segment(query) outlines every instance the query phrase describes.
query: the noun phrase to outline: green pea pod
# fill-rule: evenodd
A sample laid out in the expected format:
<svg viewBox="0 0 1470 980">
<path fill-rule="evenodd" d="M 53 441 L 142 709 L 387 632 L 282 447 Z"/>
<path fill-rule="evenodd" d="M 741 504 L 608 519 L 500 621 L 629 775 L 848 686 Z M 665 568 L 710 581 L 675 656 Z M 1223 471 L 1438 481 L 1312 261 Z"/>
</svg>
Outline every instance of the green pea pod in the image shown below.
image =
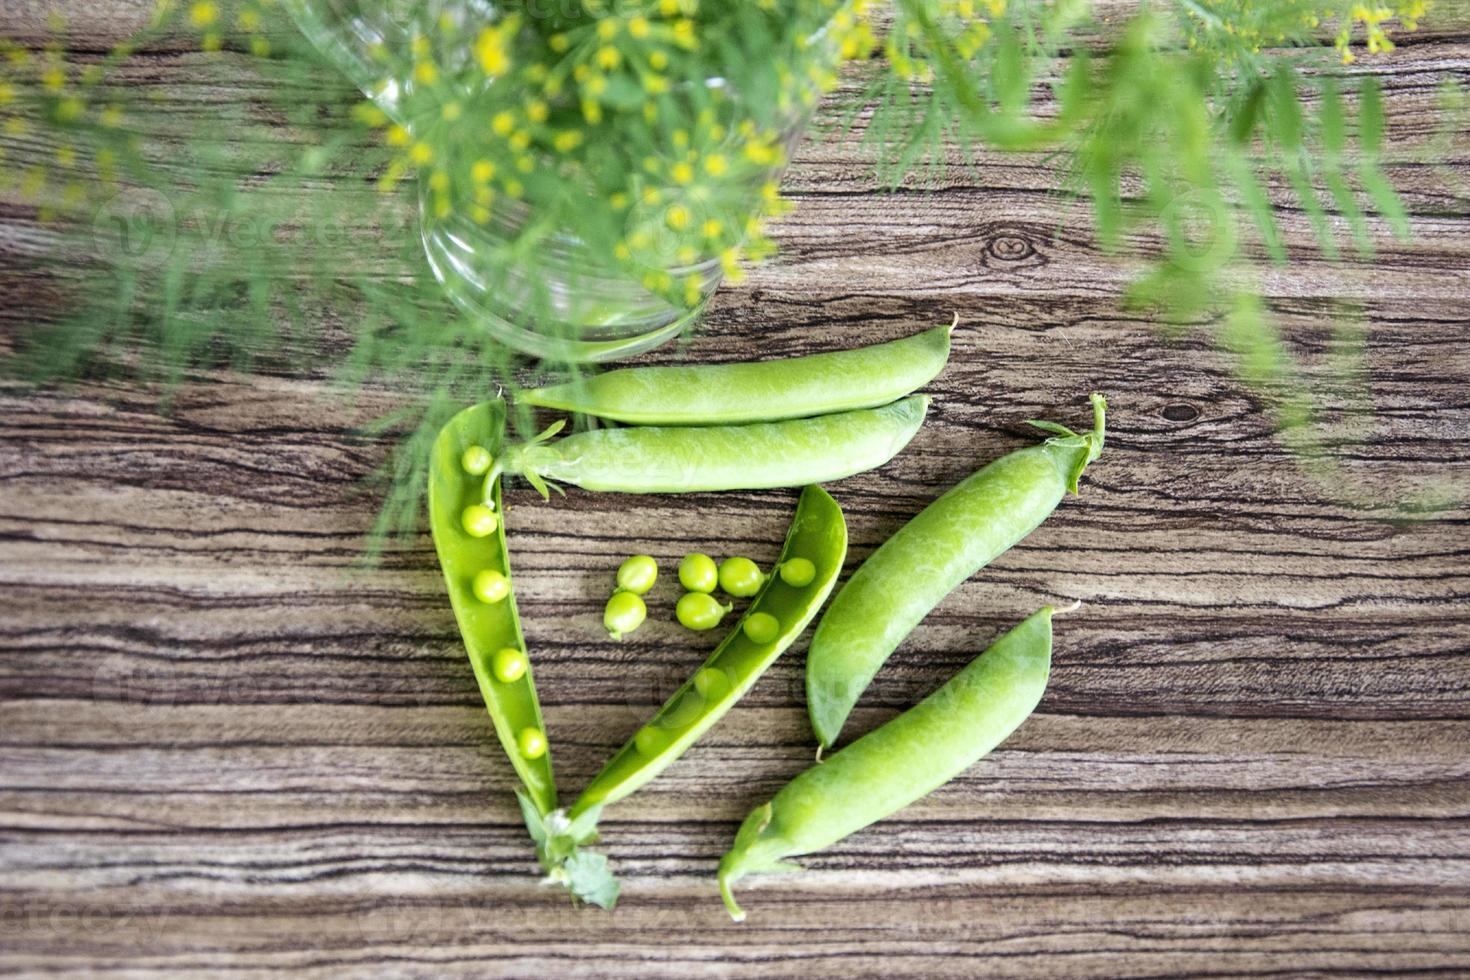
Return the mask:
<svg viewBox="0 0 1470 980">
<path fill-rule="evenodd" d="M 745 819 L 729 852 L 720 860 L 719 877 L 722 896 L 732 918 L 741 922 L 745 915 L 733 898 L 732 885 L 748 873 L 800 870 L 786 859 L 818 851 L 920 799 L 954 778 L 1002 742 L 1029 716 L 1040 701 L 1050 673 L 1053 609 L 1047 606 L 1026 619 L 918 705 L 800 774 Z"/>
<path fill-rule="evenodd" d="M 542 713 L 528 665 L 511 682 L 496 677 L 492 661 L 501 650 L 526 650 L 513 593 L 496 602 L 484 602 L 474 592 L 475 576 L 487 570 L 503 574 L 508 584 L 510 569 L 498 480 L 486 481 L 465 471 L 462 464 L 466 451 L 479 446 L 494 454 L 503 438 L 505 412 L 503 403 L 497 400 L 470 407 L 457 414 L 442 428 L 434 444 L 429 472 L 428 501 L 431 531 L 456 619 L 485 704 L 502 745 L 540 813 L 545 814 L 556 808 L 556 792 L 549 749 L 528 758 L 520 742 L 525 731 L 545 732 Z M 463 512 L 476 505 L 487 505 L 498 516 L 495 533 L 481 537 L 472 536 L 463 525 Z"/>
<path fill-rule="evenodd" d="M 508 449 L 496 463 L 498 468 L 524 476 L 545 495 L 548 480 L 571 483 L 590 490 L 641 493 L 675 493 L 802 486 L 833 481 L 883 465 L 906 445 L 922 425 L 929 402 L 928 396 L 912 396 L 882 407 L 771 423 L 694 427 L 632 427 L 584 431 L 554 442 L 546 441 L 558 426 L 529 443 Z"/>
<path fill-rule="evenodd" d="M 945 596 L 981 568 L 1029 534 L 1053 512 L 1068 490 L 1076 494 L 1082 471 L 1103 449 L 1106 402 L 1101 395 L 1092 395 L 1095 430 L 1084 436 L 1050 422 L 1031 423 L 1055 435 L 1043 444 L 1014 452 L 984 467 L 941 496 L 879 547 L 848 580 L 823 616 L 813 639 L 807 662 L 808 709 L 815 735 L 824 747 L 833 745 L 858 698 L 896 647 Z"/>
<path fill-rule="evenodd" d="M 896 341 L 850 350 L 763 362 L 618 369 L 574 382 L 525 391 L 519 397 L 535 406 L 588 414 L 633 425 L 712 425 L 797 418 L 884 405 L 923 387 L 943 369 L 949 353 L 953 323 Z"/>
<path fill-rule="evenodd" d="M 570 809 L 571 819 L 626 797 L 657 776 L 727 713 L 777 658 L 798 638 L 829 595 L 843 566 L 847 547 L 847 529 L 841 508 L 827 492 L 816 485 L 804 489 L 779 559 L 782 563 L 799 557 L 811 562 L 816 574 L 798 588 L 775 575 L 769 576 L 742 619 L 689 681 L 676 691 L 646 725 L 616 753 Z M 774 631 L 767 634 L 751 624 Z"/>
</svg>

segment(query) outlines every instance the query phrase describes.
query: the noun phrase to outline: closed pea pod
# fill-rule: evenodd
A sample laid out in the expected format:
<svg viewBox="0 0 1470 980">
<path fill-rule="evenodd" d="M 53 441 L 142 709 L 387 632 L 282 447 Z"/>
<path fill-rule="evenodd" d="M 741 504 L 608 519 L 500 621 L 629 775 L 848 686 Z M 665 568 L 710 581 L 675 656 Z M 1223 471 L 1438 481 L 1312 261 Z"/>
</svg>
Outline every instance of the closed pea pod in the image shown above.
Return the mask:
<svg viewBox="0 0 1470 980">
<path fill-rule="evenodd" d="M 656 776 L 725 715 L 777 658 L 796 640 L 827 598 L 840 572 L 846 554 L 847 538 L 845 521 L 838 503 L 818 486 L 804 489 L 782 552 L 782 560 L 799 555 L 813 563 L 814 578 L 800 589 L 771 576 L 742 619 L 699 669 L 613 757 L 577 800 L 570 811 L 572 818 L 624 798 Z M 758 624 L 753 630 L 744 628 L 751 622 Z"/>
<path fill-rule="evenodd" d="M 487 458 L 502 437 L 504 417 L 503 405 L 496 400 L 464 410 L 444 425 L 434 444 L 429 469 L 428 500 L 431 530 L 453 608 L 475 677 L 499 740 L 539 813 L 545 814 L 556 808 L 556 793 L 540 705 L 524 650 L 525 645 L 510 581 L 510 567 L 503 519 L 496 518 L 487 534 L 477 533 L 489 525 L 482 512 L 503 516 L 498 480 L 490 484 L 488 500 L 484 478 L 466 470 L 465 463 L 476 466 Z"/>
<path fill-rule="evenodd" d="M 1032 423 L 1055 435 L 1042 444 L 1014 452 L 984 467 L 941 496 L 885 542 L 861 565 L 830 605 L 814 636 L 807 662 L 808 709 L 815 734 L 823 747 L 833 745 L 856 701 L 893 650 L 950 591 L 1035 529 L 1057 506 L 1069 490 L 1076 494 L 1081 473 L 1103 449 L 1106 404 L 1101 395 L 1093 395 L 1094 430 L 1085 436 L 1051 423 Z"/>
<path fill-rule="evenodd" d="M 1045 607 L 996 641 L 990 648 L 918 705 L 795 777 L 767 803 L 755 809 L 742 824 L 732 847 L 719 864 L 721 894 L 732 917 L 741 922 L 745 915 L 733 898 L 732 885 L 749 872 L 800 870 L 787 859 L 818 851 L 927 795 L 968 768 L 1005 739 L 1030 715 L 1044 694 L 1051 663 L 1051 607 Z"/>
<path fill-rule="evenodd" d="M 545 495 L 547 480 L 571 483 L 589 490 L 640 493 L 673 493 L 800 486 L 837 480 L 885 464 L 910 441 L 923 422 L 929 402 L 928 396 L 913 396 L 883 407 L 770 423 L 697 427 L 637 427 L 590 430 L 549 442 L 557 426 L 528 443 L 510 448 L 497 457 L 492 471 L 521 474 Z"/>
<path fill-rule="evenodd" d="M 764 362 L 618 369 L 574 382 L 526 391 L 519 396 L 531 405 L 594 415 L 632 425 L 711 425 L 798 418 L 887 404 L 924 386 L 942 370 L 949 355 L 952 323 L 904 339 L 859 349 Z"/>
</svg>

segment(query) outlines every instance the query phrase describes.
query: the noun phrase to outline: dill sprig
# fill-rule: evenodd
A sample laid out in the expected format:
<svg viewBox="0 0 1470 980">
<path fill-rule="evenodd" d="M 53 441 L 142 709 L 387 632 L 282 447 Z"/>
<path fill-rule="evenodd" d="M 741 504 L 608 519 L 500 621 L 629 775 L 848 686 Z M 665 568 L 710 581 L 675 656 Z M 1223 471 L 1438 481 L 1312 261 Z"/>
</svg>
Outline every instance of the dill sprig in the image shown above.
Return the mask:
<svg viewBox="0 0 1470 980">
<path fill-rule="evenodd" d="M 27 242 L 19 261 L 64 297 L 48 324 L 14 343 L 8 364 L 24 377 L 58 383 L 101 371 L 125 372 L 169 390 L 198 365 L 226 364 L 243 371 L 317 365 L 350 392 L 395 390 L 403 405 L 365 434 L 399 445 L 380 474 L 385 501 L 374 540 L 418 527 L 425 441 L 455 406 L 538 371 L 581 370 L 516 356 L 455 306 L 426 266 L 415 222 L 467 222 L 496 229 L 477 260 L 523 318 L 550 322 L 558 299 L 543 287 L 566 227 L 574 227 L 598 274 L 627 276 L 674 308 L 697 309 L 717 280 L 772 252 L 765 224 L 785 209 L 776 182 L 791 140 L 846 59 L 868 60 L 870 82 L 848 124 L 861 125 L 888 182 L 915 181 L 979 150 L 1056 153 L 1069 163 L 1067 193 L 1088 207 L 1100 246 L 1119 255 L 1148 239 L 1152 255 L 1125 299 L 1173 324 L 1212 323 L 1246 383 L 1265 398 L 1291 446 L 1321 457 L 1309 433 L 1317 414 L 1279 328 L 1248 284 L 1258 256 L 1281 266 L 1290 260 L 1266 187 L 1286 186 L 1311 222 L 1322 256 L 1373 255 L 1372 218 L 1407 237 L 1408 216 L 1381 167 L 1386 126 L 1380 89 L 1371 77 L 1344 78 L 1335 66 L 1392 51 L 1391 29 L 1413 30 L 1427 5 L 1183 0 L 1147 4 L 1119 23 L 1100 23 L 1090 0 L 895 0 L 889 8 L 854 0 L 767 0 L 722 4 L 684 0 L 582 1 L 545 16 L 544 5 L 498 3 L 492 20 L 467 21 L 455 2 L 407 4 L 402 47 L 380 46 L 343 74 L 300 35 L 315 4 L 291 0 L 295 18 L 273 0 L 162 3 L 151 25 L 105 57 L 69 63 L 59 41 L 36 51 L 0 40 L 0 140 L 6 196 L 32 209 L 44 233 Z M 129 75 L 146 52 L 195 44 L 256 97 L 220 106 L 209 128 L 183 129 Z"/>
</svg>

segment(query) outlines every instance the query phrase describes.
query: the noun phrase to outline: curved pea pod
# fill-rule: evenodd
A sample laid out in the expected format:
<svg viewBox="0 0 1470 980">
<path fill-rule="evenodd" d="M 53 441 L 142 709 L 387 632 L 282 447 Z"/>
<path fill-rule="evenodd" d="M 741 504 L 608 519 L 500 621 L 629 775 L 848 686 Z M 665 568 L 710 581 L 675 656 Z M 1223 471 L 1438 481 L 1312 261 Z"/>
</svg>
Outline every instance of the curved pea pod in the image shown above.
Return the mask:
<svg viewBox="0 0 1470 980">
<path fill-rule="evenodd" d="M 572 819 L 626 797 L 657 776 L 715 724 L 742 698 L 771 664 L 799 637 L 831 592 L 846 556 L 847 533 L 844 515 L 835 500 L 819 486 L 805 487 L 781 553 L 781 562 L 800 557 L 811 561 L 816 571 L 812 580 L 797 588 L 771 575 L 741 620 L 693 676 L 673 694 L 647 724 L 615 754 L 570 809 Z M 745 628 L 753 621 L 766 626 L 775 621 L 774 632 Z"/>
<path fill-rule="evenodd" d="M 884 405 L 924 386 L 942 370 L 950 354 L 951 324 L 895 341 L 857 349 L 772 361 L 707 365 L 624 368 L 573 382 L 524 391 L 520 397 L 535 406 L 588 414 L 634 425 L 711 425 L 796 418 Z"/>
<path fill-rule="evenodd" d="M 833 481 L 883 465 L 901 450 L 921 427 L 930 400 L 920 394 L 880 407 L 770 423 L 693 427 L 631 427 L 585 431 L 548 443 L 557 425 L 532 442 L 506 450 L 496 466 L 525 477 L 545 494 L 546 480 L 568 482 L 589 490 L 641 493 L 674 493 L 802 486 Z"/>
<path fill-rule="evenodd" d="M 731 850 L 723 856 L 719 868 L 720 889 L 727 908 L 736 922 L 745 918 L 732 893 L 732 885 L 749 872 L 800 870 L 786 859 L 818 851 L 914 802 L 960 774 L 1007 738 L 1033 711 L 1043 694 L 1050 673 L 1053 608 L 1044 607 L 996 641 L 991 647 L 918 705 L 795 777 L 767 803 L 755 809 L 741 825 Z"/>
<path fill-rule="evenodd" d="M 882 545 L 861 565 L 830 605 L 814 635 L 807 663 L 808 708 L 815 735 L 823 746 L 833 745 L 858 698 L 896 647 L 941 600 L 966 579 L 1029 534 L 1053 512 L 1068 490 L 1076 494 L 1082 471 L 1103 449 L 1106 403 L 1101 395 L 1093 394 L 1094 431 L 1082 436 L 1054 423 L 1031 423 L 1055 435 L 1044 443 L 1009 454 L 979 470 L 937 499 Z"/>
<path fill-rule="evenodd" d="M 503 403 L 498 400 L 476 405 L 457 414 L 441 430 L 433 446 L 428 479 L 428 504 L 431 530 L 451 602 L 481 695 L 502 745 L 538 812 L 545 814 L 555 809 L 557 800 L 549 750 L 545 746 L 543 717 L 529 666 L 501 672 L 509 681 L 497 677 L 493 659 L 503 650 L 526 651 L 513 592 L 494 602 L 484 601 L 474 593 L 475 576 L 487 571 L 501 573 L 508 586 L 510 568 L 498 479 L 487 482 L 462 468 L 466 451 L 479 446 L 493 453 L 501 443 L 505 416 Z M 496 516 L 493 533 L 477 537 L 464 527 L 463 514 L 468 508 L 488 505 Z"/>
</svg>

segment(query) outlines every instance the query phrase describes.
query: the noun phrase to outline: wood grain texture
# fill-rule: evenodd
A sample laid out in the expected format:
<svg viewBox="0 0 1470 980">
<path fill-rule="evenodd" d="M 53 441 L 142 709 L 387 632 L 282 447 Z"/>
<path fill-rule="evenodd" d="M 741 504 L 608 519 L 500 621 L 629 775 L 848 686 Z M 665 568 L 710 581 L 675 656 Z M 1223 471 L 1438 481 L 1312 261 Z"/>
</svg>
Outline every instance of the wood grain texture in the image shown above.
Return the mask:
<svg viewBox="0 0 1470 980">
<path fill-rule="evenodd" d="M 0 972 L 45 975 L 128 973 L 562 977 L 825 976 L 863 977 L 1466 976 L 1470 970 L 1470 507 L 1464 498 L 1432 522 L 1398 523 L 1388 507 L 1354 504 L 1300 470 L 1203 328 L 1172 337 L 1118 305 L 1130 267 L 1097 251 L 1081 213 L 1062 221 L 1048 161 L 993 156 L 929 189 L 882 194 L 851 137 L 809 141 L 787 178 L 799 207 L 779 228 L 782 256 L 721 293 L 691 354 L 718 361 L 888 340 L 960 314 L 962 326 L 925 430 L 891 465 L 831 488 L 849 514 L 853 565 L 937 494 L 986 460 L 1028 441 L 1027 417 L 1084 423 L 1088 390 L 1110 393 L 1109 449 L 1053 520 L 950 597 L 902 646 L 853 717 L 853 729 L 873 727 L 942 682 L 1000 632 L 1045 601 L 1083 601 L 1058 627 L 1055 676 L 1038 712 L 1001 749 L 934 796 L 808 860 L 801 876 L 749 879 L 744 927 L 727 921 L 712 876 L 740 818 L 811 760 L 801 689 L 804 640 L 687 756 L 604 819 L 605 845 L 627 889 L 617 912 L 576 911 L 541 885 L 510 792 L 513 778 L 483 713 L 426 536 L 368 572 L 353 565 L 375 504 L 358 486 L 385 451 L 354 428 L 393 398 L 377 390 L 351 408 L 332 395 L 314 361 L 252 377 L 203 372 L 160 415 L 156 393 L 101 382 L 61 392 L 0 391 Z M 1391 499 L 1435 476 L 1470 486 L 1470 150 L 1463 136 L 1436 158 L 1421 152 L 1438 124 L 1434 86 L 1470 81 L 1470 33 L 1433 25 L 1366 69 L 1381 74 L 1396 136 L 1393 172 L 1416 219 L 1411 245 L 1380 235 L 1377 261 L 1333 266 L 1312 255 L 1306 219 L 1277 197 L 1296 262 L 1261 272 L 1272 307 L 1309 365 L 1328 359 L 1345 299 L 1367 319 L 1374 422 L 1362 438 L 1329 447 L 1344 472 Z M 667 569 L 691 549 L 775 558 L 796 491 L 661 498 L 571 493 L 550 507 L 519 488 L 508 519 L 521 605 L 564 795 L 572 795 L 714 645 L 669 622 L 675 591 L 667 572 L 652 596 L 653 619 L 625 644 L 609 643 L 597 622 L 611 572 L 625 554 L 648 550 Z M 251 95 L 244 72 L 181 50 L 137 67 L 177 126 Z M 99 51 L 133 27 L 147 4 L 112 0 L 79 7 L 66 43 Z M 45 310 L 47 278 L 8 263 L 0 277 L 0 322 L 8 339 Z M 40 40 L 46 5 L 27 0 L 0 11 L 0 34 Z M 0 209 L 0 255 L 23 256 L 38 232 L 21 209 Z M 1324 383 L 1322 397 L 1350 423 L 1365 406 Z"/>
</svg>

